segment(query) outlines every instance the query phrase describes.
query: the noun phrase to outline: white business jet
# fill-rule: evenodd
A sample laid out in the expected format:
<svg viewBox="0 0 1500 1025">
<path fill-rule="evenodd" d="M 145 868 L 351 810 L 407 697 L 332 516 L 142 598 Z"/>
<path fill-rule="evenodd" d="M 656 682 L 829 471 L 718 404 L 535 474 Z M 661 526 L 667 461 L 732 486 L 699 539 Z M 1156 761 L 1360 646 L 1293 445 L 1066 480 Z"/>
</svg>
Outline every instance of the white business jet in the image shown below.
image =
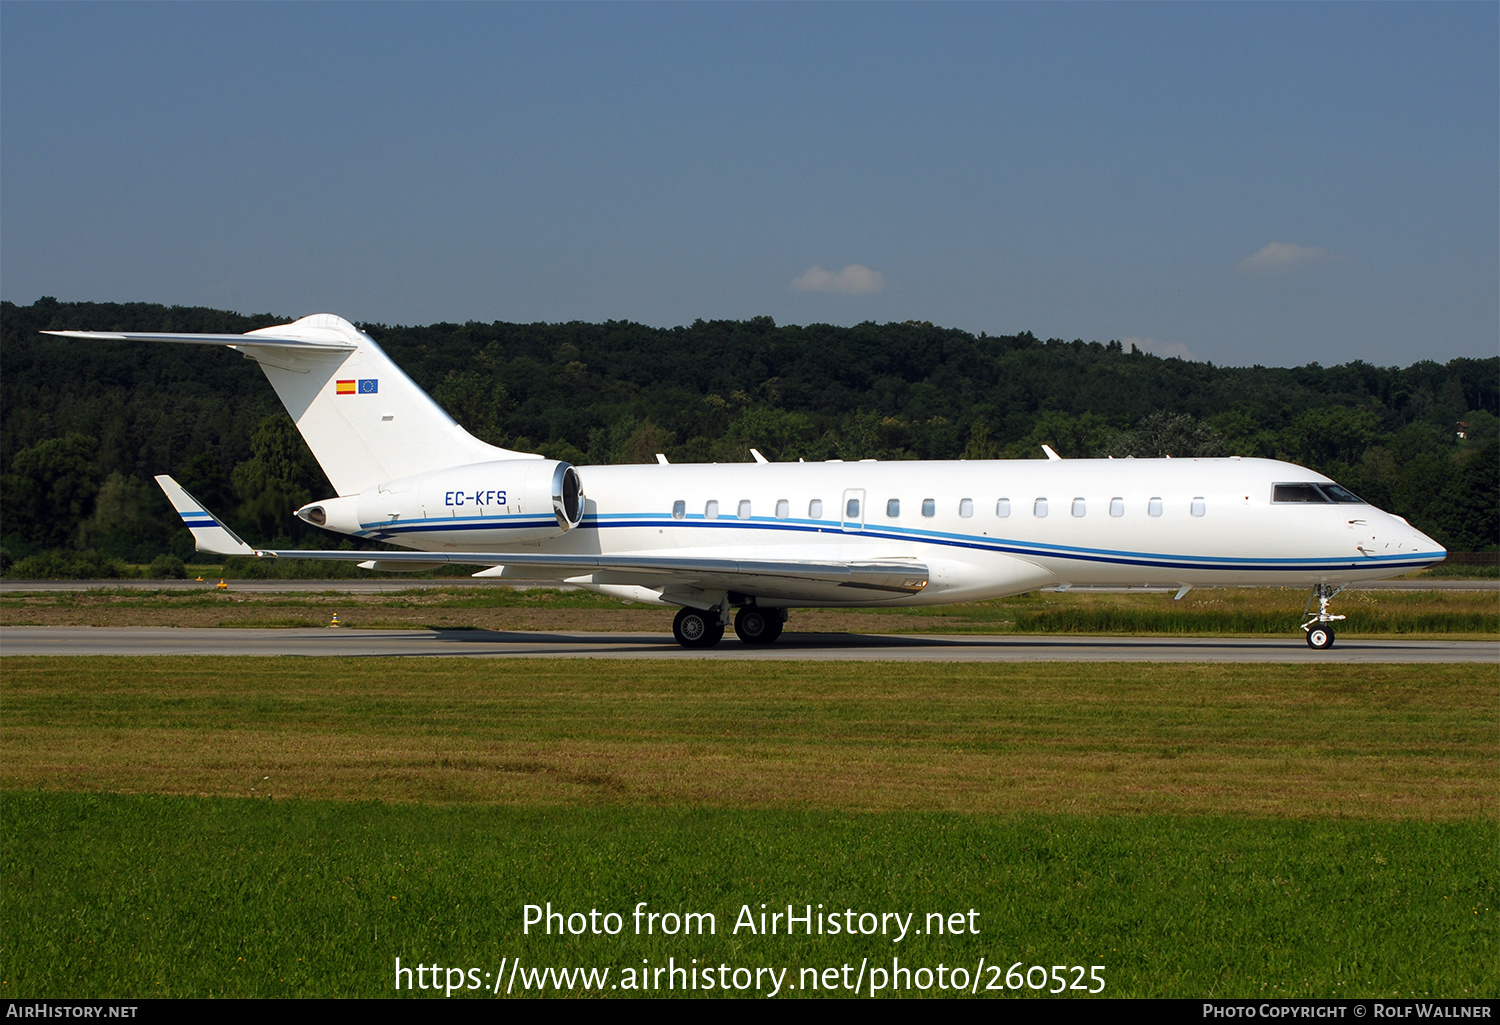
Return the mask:
<svg viewBox="0 0 1500 1025">
<path fill-rule="evenodd" d="M 1179 597 L 1202 585 L 1311 585 L 1303 626 L 1309 646 L 1328 649 L 1335 641 L 1330 599 L 1350 582 L 1395 576 L 1442 561 L 1445 549 L 1400 518 L 1374 508 L 1325 476 L 1290 463 L 1259 459 L 1061 459 L 1049 448 L 1046 460 L 777 463 L 732 464 L 575 466 L 486 444 L 466 432 L 389 359 L 373 339 L 336 315 L 317 315 L 240 335 L 57 331 L 66 337 L 221 345 L 258 362 L 339 496 L 297 509 L 300 519 L 327 530 L 404 547 L 410 551 L 276 551 L 251 548 L 167 475 L 156 478 L 203 551 L 221 555 L 358 561 L 365 569 L 413 571 L 454 564 L 479 567 L 477 578 L 560 581 L 630 601 L 679 607 L 673 633 L 684 647 L 714 646 L 730 621 L 745 644 L 771 643 L 780 635 L 789 608 L 930 605 L 1001 597 L 1046 587 L 1177 586 Z"/>
</svg>

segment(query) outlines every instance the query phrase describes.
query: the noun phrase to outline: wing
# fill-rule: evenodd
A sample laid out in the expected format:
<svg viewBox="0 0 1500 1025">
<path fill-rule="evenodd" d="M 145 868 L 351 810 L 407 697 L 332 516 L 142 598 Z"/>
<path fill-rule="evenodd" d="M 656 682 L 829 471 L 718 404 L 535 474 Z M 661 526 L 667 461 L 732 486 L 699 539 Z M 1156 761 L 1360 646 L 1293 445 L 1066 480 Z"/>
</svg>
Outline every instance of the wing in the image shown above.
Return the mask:
<svg viewBox="0 0 1500 1025">
<path fill-rule="evenodd" d="M 727 559 L 669 555 L 552 555 L 535 553 L 312 550 L 263 550 L 250 548 L 167 474 L 155 478 L 192 533 L 198 550 L 215 554 L 250 556 L 266 559 L 313 559 L 357 562 L 370 569 L 412 571 L 454 565 L 481 567 L 487 577 L 572 580 L 596 586 L 641 587 L 661 593 L 664 599 L 686 598 L 680 604 L 695 604 L 694 593 L 734 592 L 774 601 L 850 600 L 850 591 L 866 591 L 871 599 L 918 593 L 929 581 L 929 568 L 913 561 L 836 562 Z"/>
<path fill-rule="evenodd" d="M 449 565 L 485 567 L 487 577 L 573 580 L 584 576 L 593 585 L 639 586 L 663 592 L 720 591 L 737 592 L 774 600 L 848 600 L 850 589 L 893 594 L 914 594 L 928 586 L 928 567 L 907 561 L 849 563 L 727 559 L 683 556 L 552 555 L 488 552 L 458 553 L 253 550 L 255 557 L 354 561 L 379 570 L 426 569 Z"/>
</svg>

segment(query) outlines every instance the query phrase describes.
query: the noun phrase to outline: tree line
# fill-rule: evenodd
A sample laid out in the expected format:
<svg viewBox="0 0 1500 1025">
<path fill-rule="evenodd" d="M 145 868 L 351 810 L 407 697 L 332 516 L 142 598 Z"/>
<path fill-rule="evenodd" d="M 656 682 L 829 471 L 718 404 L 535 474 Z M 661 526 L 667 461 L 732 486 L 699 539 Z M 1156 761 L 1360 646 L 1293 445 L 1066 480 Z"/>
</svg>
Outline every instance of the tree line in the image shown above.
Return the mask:
<svg viewBox="0 0 1500 1025">
<path fill-rule="evenodd" d="M 1040 458 L 1043 443 L 1067 457 L 1244 455 L 1287 459 L 1326 473 L 1375 504 L 1399 514 L 1453 550 L 1494 550 L 1500 537 L 1500 357 L 1382 368 L 1360 361 L 1332 367 L 1229 367 L 1155 356 L 1121 344 L 974 334 L 921 322 L 796 326 L 758 317 L 661 329 L 630 323 L 360 325 L 459 422 L 484 440 L 581 464 L 651 462 L 659 451 L 675 462 L 749 460 L 751 446 L 773 459 Z M 291 509 L 334 493 L 255 363 L 210 347 L 86 342 L 40 335 L 46 329 L 241 333 L 294 318 L 147 304 L 66 303 L 45 297 L 28 306 L 0 302 L 0 538 L 5 563 L 42 555 L 144 563 L 160 556 L 187 559 L 193 545 L 150 478 L 167 471 L 253 543 L 317 547 L 330 537 L 290 517 Z"/>
</svg>

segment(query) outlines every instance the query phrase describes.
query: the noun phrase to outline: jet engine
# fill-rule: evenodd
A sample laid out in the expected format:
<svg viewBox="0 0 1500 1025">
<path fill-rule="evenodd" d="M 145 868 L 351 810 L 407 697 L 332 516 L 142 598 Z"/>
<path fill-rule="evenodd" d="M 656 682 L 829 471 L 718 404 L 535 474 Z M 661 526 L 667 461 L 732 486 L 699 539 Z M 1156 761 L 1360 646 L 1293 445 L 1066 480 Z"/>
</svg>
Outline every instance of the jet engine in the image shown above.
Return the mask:
<svg viewBox="0 0 1500 1025">
<path fill-rule="evenodd" d="M 359 535 L 416 548 L 438 551 L 454 548 L 455 531 L 462 531 L 463 548 L 477 549 L 558 536 L 580 525 L 584 509 L 584 495 L 577 470 L 566 462 L 542 459 L 514 459 L 464 465 L 388 482 L 358 494 L 311 503 L 295 513 L 303 521 L 338 532 Z"/>
</svg>

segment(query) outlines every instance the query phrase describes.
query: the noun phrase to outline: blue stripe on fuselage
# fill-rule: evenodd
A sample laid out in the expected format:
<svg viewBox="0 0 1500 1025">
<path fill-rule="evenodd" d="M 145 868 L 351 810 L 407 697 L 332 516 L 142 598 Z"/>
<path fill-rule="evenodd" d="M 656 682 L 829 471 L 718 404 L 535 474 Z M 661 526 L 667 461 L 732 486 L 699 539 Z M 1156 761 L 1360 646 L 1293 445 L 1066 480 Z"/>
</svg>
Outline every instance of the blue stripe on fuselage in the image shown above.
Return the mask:
<svg viewBox="0 0 1500 1025">
<path fill-rule="evenodd" d="M 1405 555 L 1300 559 L 1268 559 L 1160 554 L 1037 543 L 908 528 L 845 528 L 840 521 L 724 517 L 710 521 L 697 514 L 679 520 L 667 514 L 605 514 L 585 517 L 577 529 L 643 528 L 670 525 L 680 528 L 713 529 L 752 529 L 782 533 L 821 533 L 835 536 L 914 542 L 1034 558 L 1063 559 L 1080 562 L 1163 569 L 1295 571 L 1365 568 L 1419 568 L 1443 558 L 1436 553 Z M 555 523 L 554 517 L 513 517 L 463 520 L 435 518 L 390 524 L 367 524 L 361 535 L 384 539 L 404 533 L 518 529 L 530 529 Z"/>
</svg>

